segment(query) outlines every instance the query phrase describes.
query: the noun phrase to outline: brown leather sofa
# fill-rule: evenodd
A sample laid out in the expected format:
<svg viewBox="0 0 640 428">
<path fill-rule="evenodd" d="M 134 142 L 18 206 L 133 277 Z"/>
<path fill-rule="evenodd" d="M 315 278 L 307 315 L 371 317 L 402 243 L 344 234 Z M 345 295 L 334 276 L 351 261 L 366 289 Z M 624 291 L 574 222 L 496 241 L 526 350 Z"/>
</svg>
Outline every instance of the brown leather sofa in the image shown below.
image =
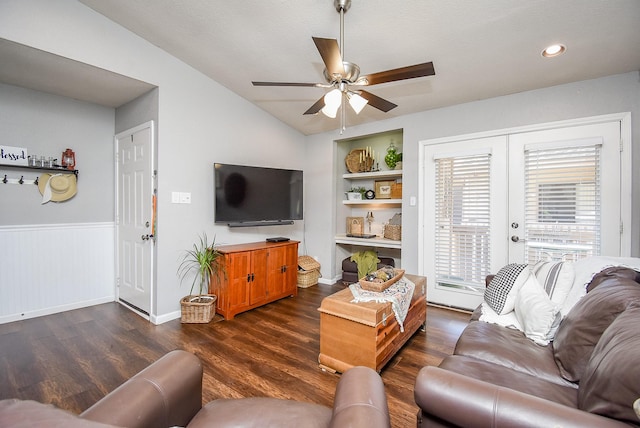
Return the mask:
<svg viewBox="0 0 640 428">
<path fill-rule="evenodd" d="M 384 386 L 380 377 L 375 371 L 365 367 L 356 367 L 343 374 L 337 386 L 332 409 L 311 403 L 263 397 L 236 399 L 219 399 L 202 406 L 202 366 L 198 358 L 190 353 L 178 350 L 170 352 L 133 377 L 78 416 L 42 403 L 12 399 L 0 401 L 0 426 L 23 427 L 45 426 L 50 427 L 104 427 L 155 428 L 179 426 L 198 427 L 355 427 L 390 427 L 390 422 Z"/>
<path fill-rule="evenodd" d="M 640 273 L 630 269 L 615 267 L 606 269 L 595 276 L 587 287 L 587 293 L 570 311 L 560 324 L 554 340 L 547 346 L 536 345 L 519 331 L 479 321 L 480 312 L 476 310 L 457 343 L 453 355 L 446 357 L 438 367 L 424 367 L 416 379 L 414 394 L 419 407 L 417 426 L 458 427 L 604 427 L 639 426 L 640 422 L 633 410 L 633 403 L 640 395 Z"/>
</svg>

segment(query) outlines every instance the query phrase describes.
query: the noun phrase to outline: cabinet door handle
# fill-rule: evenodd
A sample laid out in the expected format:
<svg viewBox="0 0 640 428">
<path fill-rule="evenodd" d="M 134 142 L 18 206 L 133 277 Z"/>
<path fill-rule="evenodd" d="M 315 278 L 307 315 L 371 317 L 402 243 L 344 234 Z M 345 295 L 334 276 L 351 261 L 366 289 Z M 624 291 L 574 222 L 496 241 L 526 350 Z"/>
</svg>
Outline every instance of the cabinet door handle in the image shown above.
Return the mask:
<svg viewBox="0 0 640 428">
<path fill-rule="evenodd" d="M 247 274 L 247 282 L 251 282 L 251 274 Z"/>
<path fill-rule="evenodd" d="M 251 276 L 251 281 L 253 282 L 255 279 L 255 274 L 252 273 Z"/>
<path fill-rule="evenodd" d="M 286 265 L 282 267 L 283 271 L 284 274 L 287 270 L 287 266 Z"/>
</svg>

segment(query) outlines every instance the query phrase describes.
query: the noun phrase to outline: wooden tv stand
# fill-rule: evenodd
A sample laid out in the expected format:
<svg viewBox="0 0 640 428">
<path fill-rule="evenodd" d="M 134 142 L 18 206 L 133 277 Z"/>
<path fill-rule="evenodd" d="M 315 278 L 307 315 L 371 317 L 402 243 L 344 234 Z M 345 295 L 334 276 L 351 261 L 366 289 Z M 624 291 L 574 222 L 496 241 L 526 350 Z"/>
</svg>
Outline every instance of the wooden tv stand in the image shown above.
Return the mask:
<svg viewBox="0 0 640 428">
<path fill-rule="evenodd" d="M 233 245 L 221 246 L 217 249 L 222 255 L 219 260 L 224 270 L 217 278 L 214 274 L 211 278 L 209 293 L 217 295 L 217 304 L 216 311 L 228 320 L 233 318 L 236 314 L 247 311 L 285 297 L 297 295 L 297 273 L 298 241 L 286 241 L 284 242 L 261 242 Z"/>
</svg>

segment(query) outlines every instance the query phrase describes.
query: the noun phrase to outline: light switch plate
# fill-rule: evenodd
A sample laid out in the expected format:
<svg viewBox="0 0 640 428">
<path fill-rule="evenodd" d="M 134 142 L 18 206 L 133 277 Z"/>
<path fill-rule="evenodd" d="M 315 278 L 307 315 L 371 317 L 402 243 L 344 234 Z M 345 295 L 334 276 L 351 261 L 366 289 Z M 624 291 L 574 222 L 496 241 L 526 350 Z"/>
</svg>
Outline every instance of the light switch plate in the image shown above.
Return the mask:
<svg viewBox="0 0 640 428">
<path fill-rule="evenodd" d="M 191 193 L 189 192 L 182 192 L 184 193 L 180 193 L 180 203 L 186 204 L 190 204 L 191 202 Z"/>
<path fill-rule="evenodd" d="M 180 193 L 178 192 L 172 192 L 171 195 L 171 203 L 176 204 L 180 203 Z"/>
</svg>

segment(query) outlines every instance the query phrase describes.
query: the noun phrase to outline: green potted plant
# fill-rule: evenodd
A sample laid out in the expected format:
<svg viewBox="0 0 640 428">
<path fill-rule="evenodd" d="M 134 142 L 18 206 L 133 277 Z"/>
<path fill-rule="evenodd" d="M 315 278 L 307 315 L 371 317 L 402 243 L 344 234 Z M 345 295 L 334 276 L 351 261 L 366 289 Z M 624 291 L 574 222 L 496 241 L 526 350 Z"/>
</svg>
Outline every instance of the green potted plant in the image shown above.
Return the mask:
<svg viewBox="0 0 640 428">
<path fill-rule="evenodd" d="M 348 191 L 346 192 L 348 201 L 349 200 L 361 200 L 365 199 L 364 194 L 367 190 L 363 187 L 353 187 Z"/>
<path fill-rule="evenodd" d="M 189 295 L 181 298 L 181 323 L 207 323 L 211 321 L 215 315 L 215 311 L 217 296 L 208 293 L 210 280 L 213 275 L 218 276 L 223 272 L 223 267 L 219 262 L 218 258 L 222 255 L 215 247 L 215 237 L 211 244 L 208 243 L 208 239 L 206 233 L 199 237 L 199 242 L 193 244 L 193 249 L 186 250 L 177 272 L 182 282 L 187 278 L 193 276 L 193 279 Z M 198 294 L 193 293 L 198 283 Z"/>
</svg>

